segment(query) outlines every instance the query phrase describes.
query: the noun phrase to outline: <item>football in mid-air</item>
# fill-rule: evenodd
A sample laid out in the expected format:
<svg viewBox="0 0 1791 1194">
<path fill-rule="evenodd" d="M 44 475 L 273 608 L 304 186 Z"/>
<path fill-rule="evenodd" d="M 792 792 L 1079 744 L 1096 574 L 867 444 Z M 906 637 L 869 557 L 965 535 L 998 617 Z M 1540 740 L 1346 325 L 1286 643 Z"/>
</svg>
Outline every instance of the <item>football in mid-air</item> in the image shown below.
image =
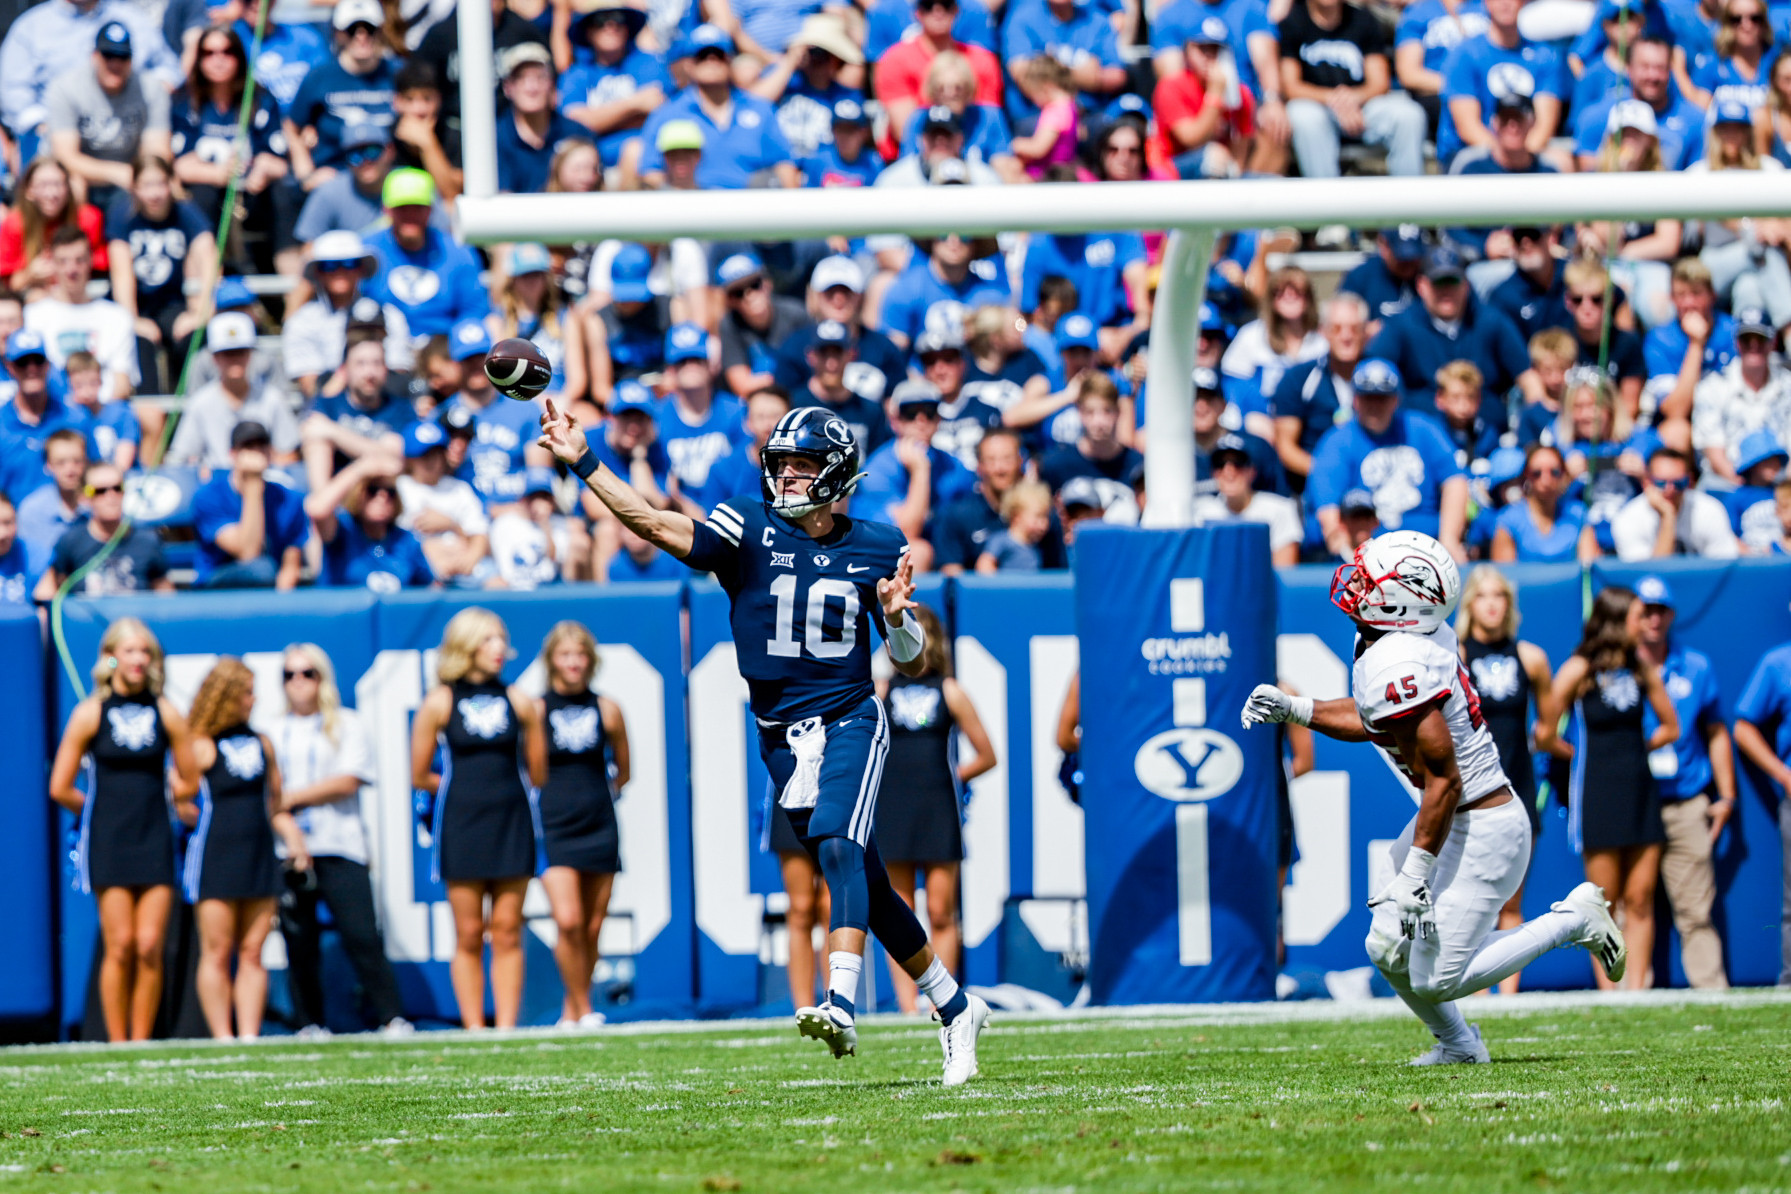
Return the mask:
<svg viewBox="0 0 1791 1194">
<path fill-rule="evenodd" d="M 489 379 L 499 392 L 510 398 L 523 401 L 531 401 L 545 390 L 552 380 L 552 366 L 539 348 L 526 338 L 507 338 L 494 345 L 486 357 L 484 368 Z"/>
</svg>

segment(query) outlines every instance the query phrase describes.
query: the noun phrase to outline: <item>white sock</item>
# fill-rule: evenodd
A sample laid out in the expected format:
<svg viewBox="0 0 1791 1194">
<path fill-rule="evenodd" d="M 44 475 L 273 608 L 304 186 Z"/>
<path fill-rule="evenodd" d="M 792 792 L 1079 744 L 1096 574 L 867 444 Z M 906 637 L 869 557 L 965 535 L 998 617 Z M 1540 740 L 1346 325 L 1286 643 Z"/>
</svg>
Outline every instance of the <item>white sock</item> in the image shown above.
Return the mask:
<svg viewBox="0 0 1791 1194">
<path fill-rule="evenodd" d="M 1513 929 L 1492 933 L 1473 956 L 1462 978 L 1462 993 L 1468 994 L 1491 986 L 1517 972 L 1540 956 L 1570 941 L 1584 929 L 1584 918 L 1577 913 L 1564 911 L 1550 911 Z"/>
<path fill-rule="evenodd" d="M 919 988 L 927 997 L 935 1008 L 942 1008 L 959 992 L 959 985 L 936 956 L 921 977 L 916 981 Z"/>
<path fill-rule="evenodd" d="M 829 954 L 829 972 L 828 991 L 831 1002 L 849 1012 L 855 1012 L 855 1004 L 858 994 L 863 961 L 862 955 L 848 951 L 834 951 Z"/>
</svg>

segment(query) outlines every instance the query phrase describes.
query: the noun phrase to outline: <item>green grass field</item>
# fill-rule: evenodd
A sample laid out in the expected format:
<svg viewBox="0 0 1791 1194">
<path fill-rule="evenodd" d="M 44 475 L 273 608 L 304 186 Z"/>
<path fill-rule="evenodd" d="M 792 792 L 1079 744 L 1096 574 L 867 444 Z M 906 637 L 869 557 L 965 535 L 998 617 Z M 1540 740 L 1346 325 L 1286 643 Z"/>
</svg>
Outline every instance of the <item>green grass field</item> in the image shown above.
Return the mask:
<svg viewBox="0 0 1791 1194">
<path fill-rule="evenodd" d="M 1494 1065 L 1413 1071 L 1402 1064 L 1430 1043 L 1414 1020 L 1380 1004 L 1363 1014 L 1338 1005 L 999 1021 L 983 1038 L 981 1078 L 956 1092 L 939 1088 L 937 1038 L 919 1023 L 879 1022 L 864 1027 L 860 1057 L 836 1063 L 789 1028 L 730 1025 L 494 1039 L 430 1033 L 400 1044 L 348 1038 L 320 1044 L 18 1049 L 0 1052 L 0 1189 L 183 1192 L 400 1190 L 758 1191 L 981 1190 L 1531 1190 L 1791 1190 L 1791 998 L 1740 993 L 1718 1001 L 1477 1000 Z"/>
</svg>

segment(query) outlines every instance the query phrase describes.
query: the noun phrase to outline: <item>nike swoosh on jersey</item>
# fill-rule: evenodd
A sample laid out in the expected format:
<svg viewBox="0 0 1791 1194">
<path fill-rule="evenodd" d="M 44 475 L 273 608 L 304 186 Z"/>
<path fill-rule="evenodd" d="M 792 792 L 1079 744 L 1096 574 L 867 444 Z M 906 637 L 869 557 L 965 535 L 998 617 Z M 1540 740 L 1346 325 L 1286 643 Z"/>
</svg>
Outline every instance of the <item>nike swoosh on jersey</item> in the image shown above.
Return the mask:
<svg viewBox="0 0 1791 1194">
<path fill-rule="evenodd" d="M 871 566 L 859 566 L 847 565 L 846 569 L 848 573 L 854 573 L 868 571 Z"/>
</svg>

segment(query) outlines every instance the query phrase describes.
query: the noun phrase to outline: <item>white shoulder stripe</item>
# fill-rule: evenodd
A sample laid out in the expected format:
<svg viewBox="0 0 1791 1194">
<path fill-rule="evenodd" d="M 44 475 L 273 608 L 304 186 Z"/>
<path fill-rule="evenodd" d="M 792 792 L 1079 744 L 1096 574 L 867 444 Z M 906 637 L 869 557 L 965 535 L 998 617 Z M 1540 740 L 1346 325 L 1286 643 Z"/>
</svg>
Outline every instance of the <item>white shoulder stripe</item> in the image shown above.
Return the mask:
<svg viewBox="0 0 1791 1194">
<path fill-rule="evenodd" d="M 727 525 L 737 532 L 743 531 L 744 527 L 743 520 L 739 514 L 725 505 L 720 505 L 711 510 L 710 521 L 722 523 Z"/>
</svg>

